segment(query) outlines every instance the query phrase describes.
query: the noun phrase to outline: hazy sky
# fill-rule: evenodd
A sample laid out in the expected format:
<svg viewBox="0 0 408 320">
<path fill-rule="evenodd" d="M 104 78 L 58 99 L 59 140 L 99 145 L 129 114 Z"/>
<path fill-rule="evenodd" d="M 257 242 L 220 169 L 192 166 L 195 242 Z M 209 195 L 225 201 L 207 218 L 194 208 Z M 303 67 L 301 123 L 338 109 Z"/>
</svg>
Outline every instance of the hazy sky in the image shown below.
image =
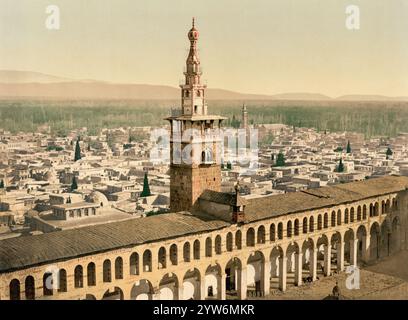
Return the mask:
<svg viewBox="0 0 408 320">
<path fill-rule="evenodd" d="M 191 17 L 195 15 L 200 33 L 199 47 L 204 74 L 209 86 L 251 93 L 317 92 L 334 96 L 357 93 L 361 94 L 408 95 L 408 0 L 205 0 L 200 1 L 182 0 L 0 0 L 0 69 L 27 70 L 80 79 L 94 79 L 114 82 L 162 84 L 176 86 L 181 78 L 189 43 L 186 35 L 191 25 Z M 45 29 L 46 5 L 57 4 L 61 12 L 61 30 L 53 31 Z M 345 8 L 349 4 L 359 5 L 361 12 L 361 30 L 349 31 L 345 26 L 346 15 Z"/>
</svg>

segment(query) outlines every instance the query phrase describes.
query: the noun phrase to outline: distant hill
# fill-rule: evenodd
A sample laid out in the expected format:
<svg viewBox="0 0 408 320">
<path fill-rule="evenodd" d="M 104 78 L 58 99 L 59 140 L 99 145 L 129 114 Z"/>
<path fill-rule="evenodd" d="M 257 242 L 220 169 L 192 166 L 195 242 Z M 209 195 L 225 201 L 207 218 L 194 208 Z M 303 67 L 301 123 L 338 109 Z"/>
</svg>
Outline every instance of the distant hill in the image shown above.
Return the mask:
<svg viewBox="0 0 408 320">
<path fill-rule="evenodd" d="M 143 84 L 128 84 L 114 83 L 92 80 L 81 80 L 71 79 L 35 72 L 28 71 L 0 70 L 0 98 L 33 98 L 56 99 L 129 99 L 149 100 L 153 99 L 176 100 L 180 99 L 180 89 L 172 86 Z M 228 90 L 213 88 L 209 88 L 206 93 L 207 98 L 211 100 L 278 100 L 321 101 L 334 100 L 333 98 L 317 93 L 285 93 L 272 95 L 252 94 L 241 93 Z M 408 101 L 408 97 L 393 98 L 389 97 L 370 95 L 347 95 L 336 98 L 335 100 L 352 101 L 374 101 L 395 100 Z"/>
</svg>

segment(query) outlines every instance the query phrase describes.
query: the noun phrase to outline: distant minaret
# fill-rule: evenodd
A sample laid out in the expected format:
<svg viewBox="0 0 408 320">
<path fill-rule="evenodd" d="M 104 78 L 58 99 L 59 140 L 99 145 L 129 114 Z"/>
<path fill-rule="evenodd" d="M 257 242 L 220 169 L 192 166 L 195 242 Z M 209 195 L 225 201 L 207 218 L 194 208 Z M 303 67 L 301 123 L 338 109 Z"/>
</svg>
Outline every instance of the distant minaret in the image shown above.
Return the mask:
<svg viewBox="0 0 408 320">
<path fill-rule="evenodd" d="M 244 130 L 248 130 L 248 115 L 247 110 L 245 104 L 243 104 L 242 109 L 242 113 L 241 128 L 246 129 Z"/>
</svg>

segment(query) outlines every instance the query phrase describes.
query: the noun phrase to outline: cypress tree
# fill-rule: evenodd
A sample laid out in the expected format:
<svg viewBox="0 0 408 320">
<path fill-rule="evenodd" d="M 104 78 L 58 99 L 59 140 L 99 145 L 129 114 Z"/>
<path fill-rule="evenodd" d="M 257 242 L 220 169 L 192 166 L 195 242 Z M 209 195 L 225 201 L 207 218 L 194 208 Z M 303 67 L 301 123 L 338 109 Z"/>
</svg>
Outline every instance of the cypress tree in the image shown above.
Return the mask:
<svg viewBox="0 0 408 320">
<path fill-rule="evenodd" d="M 285 158 L 283 153 L 281 152 L 279 152 L 278 156 L 277 154 L 276 166 L 285 166 Z"/>
<path fill-rule="evenodd" d="M 393 155 L 393 152 L 390 147 L 388 147 L 386 153 L 386 154 L 388 157 Z"/>
<path fill-rule="evenodd" d="M 71 192 L 78 189 L 77 180 L 76 182 L 76 177 L 74 176 L 72 180 L 71 189 L 70 187 Z"/>
<path fill-rule="evenodd" d="M 0 189 L 4 189 L 5 185 L 4 187 L 4 182 L 2 179 L 0 182 Z"/>
<path fill-rule="evenodd" d="M 339 164 L 337 168 L 337 172 L 344 172 L 344 165 L 341 158 L 340 159 Z"/>
<path fill-rule="evenodd" d="M 79 143 L 79 137 L 76 143 L 75 150 L 74 162 L 75 161 L 77 161 L 81 159 L 81 151 Z"/>
<path fill-rule="evenodd" d="M 227 169 L 230 170 L 232 169 L 232 165 L 230 161 L 228 161 L 227 164 Z"/>
<path fill-rule="evenodd" d="M 351 148 L 350 141 L 348 141 L 346 151 L 349 155 L 351 152 Z"/>
<path fill-rule="evenodd" d="M 149 196 L 151 195 L 148 179 L 147 172 L 145 172 L 144 179 L 143 190 L 140 196 L 143 197 Z"/>
</svg>

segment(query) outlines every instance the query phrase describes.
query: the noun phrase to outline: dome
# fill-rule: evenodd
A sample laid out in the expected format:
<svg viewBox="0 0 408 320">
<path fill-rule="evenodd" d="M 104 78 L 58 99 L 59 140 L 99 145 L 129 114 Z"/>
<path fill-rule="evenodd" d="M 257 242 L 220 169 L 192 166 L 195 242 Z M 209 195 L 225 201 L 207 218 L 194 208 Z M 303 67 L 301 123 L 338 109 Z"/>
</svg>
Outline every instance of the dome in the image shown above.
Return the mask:
<svg viewBox="0 0 408 320">
<path fill-rule="evenodd" d="M 199 32 L 198 31 L 195 27 L 195 20 L 193 17 L 192 27 L 188 33 L 188 37 L 190 41 L 194 41 L 198 40 L 199 36 Z"/>
<path fill-rule="evenodd" d="M 105 195 L 98 191 L 93 191 L 93 192 L 89 194 L 86 198 L 87 201 L 90 202 L 98 204 L 102 207 L 105 207 L 109 205 L 109 202 Z"/>
</svg>

